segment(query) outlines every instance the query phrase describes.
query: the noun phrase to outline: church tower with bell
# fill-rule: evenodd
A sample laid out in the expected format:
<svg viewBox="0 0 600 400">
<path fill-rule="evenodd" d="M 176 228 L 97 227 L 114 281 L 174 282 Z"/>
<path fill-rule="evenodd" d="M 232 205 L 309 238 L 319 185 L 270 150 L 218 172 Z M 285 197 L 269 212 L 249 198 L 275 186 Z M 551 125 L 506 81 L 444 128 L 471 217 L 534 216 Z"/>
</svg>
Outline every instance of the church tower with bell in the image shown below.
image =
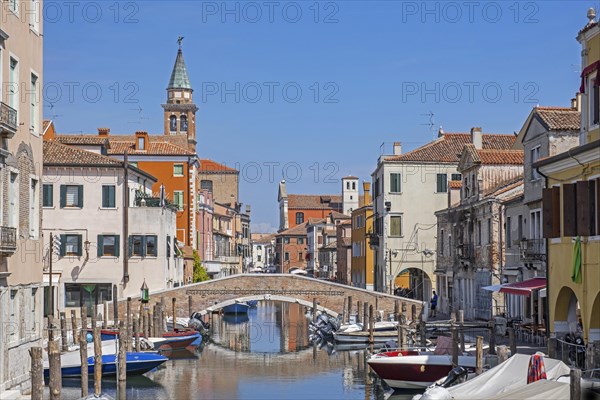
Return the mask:
<svg viewBox="0 0 600 400">
<path fill-rule="evenodd" d="M 178 41 L 179 48 L 167 89 L 167 100 L 166 104 L 162 104 L 164 111 L 164 135 L 187 135 L 189 148 L 195 151 L 196 141 L 196 113 L 198 108 L 193 101 L 193 91 L 183 57 L 182 44 L 183 37 L 179 36 Z"/>
</svg>

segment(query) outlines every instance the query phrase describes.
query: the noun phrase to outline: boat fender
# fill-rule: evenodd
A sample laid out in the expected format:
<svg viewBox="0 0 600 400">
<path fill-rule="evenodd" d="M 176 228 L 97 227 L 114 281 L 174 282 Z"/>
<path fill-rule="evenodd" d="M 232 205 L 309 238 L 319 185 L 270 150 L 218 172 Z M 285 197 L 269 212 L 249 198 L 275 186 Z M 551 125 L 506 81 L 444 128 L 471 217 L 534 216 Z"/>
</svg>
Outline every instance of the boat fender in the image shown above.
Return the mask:
<svg viewBox="0 0 600 400">
<path fill-rule="evenodd" d="M 433 387 L 429 389 L 421 396 L 420 400 L 449 400 L 453 399 L 452 395 L 450 393 L 446 388 L 440 387 Z"/>
<path fill-rule="evenodd" d="M 398 352 L 397 357 L 401 357 L 404 355 L 400 352 Z"/>
</svg>

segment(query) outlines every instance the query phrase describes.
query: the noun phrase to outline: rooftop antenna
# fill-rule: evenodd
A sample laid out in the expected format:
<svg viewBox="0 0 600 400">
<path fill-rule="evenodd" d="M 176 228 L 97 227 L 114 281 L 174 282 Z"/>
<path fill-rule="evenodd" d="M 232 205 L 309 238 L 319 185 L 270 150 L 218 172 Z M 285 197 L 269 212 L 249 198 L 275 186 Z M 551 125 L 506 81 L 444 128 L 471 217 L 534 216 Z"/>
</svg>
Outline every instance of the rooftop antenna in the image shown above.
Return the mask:
<svg viewBox="0 0 600 400">
<path fill-rule="evenodd" d="M 151 119 L 148 117 L 144 117 L 142 113 L 143 111 L 143 109 L 139 104 L 137 108 L 128 109 L 134 111 L 138 111 L 138 115 L 139 121 L 128 121 L 128 123 L 133 124 L 139 124 L 141 125 L 143 121 L 144 120 Z"/>
<path fill-rule="evenodd" d="M 384 154 L 385 144 L 385 142 L 382 142 L 381 146 L 380 144 L 380 156 Z"/>
<path fill-rule="evenodd" d="M 428 126 L 430 130 L 432 133 L 432 140 L 435 140 L 435 136 L 434 132 L 435 130 L 434 128 L 436 124 L 435 125 L 434 118 L 434 114 L 431 110 L 429 113 L 421 114 L 423 116 L 428 116 L 429 118 L 429 122 L 427 123 L 421 123 L 420 125 L 424 126 Z"/>
</svg>

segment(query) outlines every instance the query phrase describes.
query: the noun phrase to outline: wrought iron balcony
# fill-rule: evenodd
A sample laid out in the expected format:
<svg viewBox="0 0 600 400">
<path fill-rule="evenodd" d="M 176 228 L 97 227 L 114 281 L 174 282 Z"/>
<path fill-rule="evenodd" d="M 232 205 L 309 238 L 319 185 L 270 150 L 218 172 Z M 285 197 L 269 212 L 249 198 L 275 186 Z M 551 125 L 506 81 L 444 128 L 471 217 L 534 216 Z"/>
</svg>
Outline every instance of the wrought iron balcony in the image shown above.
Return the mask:
<svg viewBox="0 0 600 400">
<path fill-rule="evenodd" d="M 11 254 L 15 252 L 17 247 L 16 242 L 17 237 L 16 228 L 0 226 L 0 252 L 6 254 Z"/>
<path fill-rule="evenodd" d="M 519 242 L 520 252 L 520 260 L 539 260 L 543 261 L 546 257 L 545 244 L 545 239 L 523 239 Z"/>
<path fill-rule="evenodd" d="M 464 244 L 459 244 L 457 247 L 457 254 L 459 259 L 468 260 L 472 260 L 474 257 L 474 249 L 473 244 L 467 243 L 462 243 Z"/>
<path fill-rule="evenodd" d="M 0 134 L 9 138 L 11 138 L 16 134 L 17 128 L 17 111 L 6 104 L 0 101 Z"/>
</svg>

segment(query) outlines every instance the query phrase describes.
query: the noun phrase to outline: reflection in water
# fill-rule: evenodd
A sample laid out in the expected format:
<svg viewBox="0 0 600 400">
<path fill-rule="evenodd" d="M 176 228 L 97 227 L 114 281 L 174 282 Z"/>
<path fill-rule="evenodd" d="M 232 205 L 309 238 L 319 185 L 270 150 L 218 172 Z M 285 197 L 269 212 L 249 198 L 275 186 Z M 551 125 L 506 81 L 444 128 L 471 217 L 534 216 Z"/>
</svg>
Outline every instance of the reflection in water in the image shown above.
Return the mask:
<svg viewBox="0 0 600 400">
<path fill-rule="evenodd" d="M 303 305 L 274 302 L 261 302 L 256 309 L 251 309 L 246 317 L 213 317 L 212 343 L 198 349 L 191 358 L 187 352 L 180 358 L 171 359 L 156 370 L 146 375 L 154 386 L 148 386 L 147 382 L 137 386 L 128 382 L 127 399 L 336 399 L 383 400 L 385 392 L 379 380 L 369 369 L 364 350 L 341 351 L 329 345 L 320 348 L 308 344 L 308 322 Z M 60 398 L 69 399 L 79 398 L 79 388 L 65 388 Z M 411 399 L 412 395 L 394 395 L 393 400 Z M 107 386 L 107 393 L 116 398 L 114 389 Z"/>
</svg>

